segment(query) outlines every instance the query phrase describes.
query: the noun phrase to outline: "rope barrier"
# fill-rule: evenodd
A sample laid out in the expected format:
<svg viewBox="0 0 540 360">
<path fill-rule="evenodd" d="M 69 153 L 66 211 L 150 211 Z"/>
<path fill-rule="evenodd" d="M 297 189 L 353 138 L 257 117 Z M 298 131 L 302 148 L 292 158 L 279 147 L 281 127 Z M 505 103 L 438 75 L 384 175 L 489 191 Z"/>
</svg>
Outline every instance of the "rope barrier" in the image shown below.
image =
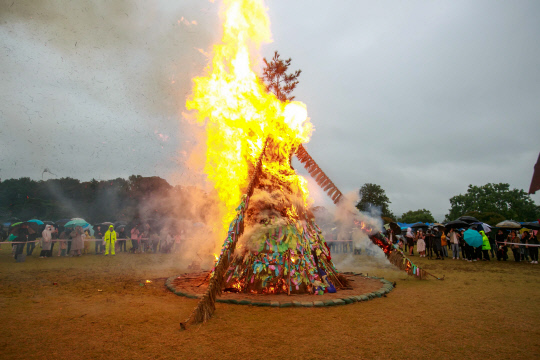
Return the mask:
<svg viewBox="0 0 540 360">
<path fill-rule="evenodd" d="M 502 242 L 495 242 L 499 244 L 512 245 L 518 245 L 523 246 L 536 247 L 540 247 L 540 244 L 534 244 L 520 243 Z"/>
<path fill-rule="evenodd" d="M 12 241 L 4 242 L 0 242 L 0 246 L 2 244 L 11 244 L 30 243 L 34 243 L 42 241 L 40 240 L 33 240 L 35 241 L 17 242 Z M 72 241 L 72 239 L 54 239 L 56 240 L 51 240 L 51 242 L 63 242 Z M 83 242 L 101 241 L 105 241 L 106 240 L 100 239 L 83 239 Z M 132 240 L 134 239 L 126 238 L 122 238 L 120 239 L 116 239 L 116 241 L 127 240 Z M 150 238 L 140 238 L 142 239 L 137 239 L 140 240 L 150 240 Z"/>
</svg>

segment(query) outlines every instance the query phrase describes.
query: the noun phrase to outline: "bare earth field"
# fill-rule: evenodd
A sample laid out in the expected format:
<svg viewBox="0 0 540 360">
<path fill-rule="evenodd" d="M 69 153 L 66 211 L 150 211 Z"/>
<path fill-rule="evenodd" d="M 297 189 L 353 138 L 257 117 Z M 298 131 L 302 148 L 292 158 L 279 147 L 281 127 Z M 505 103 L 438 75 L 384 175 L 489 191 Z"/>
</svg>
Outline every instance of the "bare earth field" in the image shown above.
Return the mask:
<svg viewBox="0 0 540 360">
<path fill-rule="evenodd" d="M 329 359 L 540 359 L 540 266 L 522 263 L 490 261 L 470 263 L 460 260 L 435 261 L 413 257 L 413 261 L 436 275 L 445 275 L 444 282 L 433 279 L 420 281 L 363 256 L 357 256 L 338 269 L 345 271 L 356 270 L 397 282 L 397 286 L 387 297 L 350 305 L 321 308 L 273 308 L 218 304 L 214 318 L 208 323 L 191 327 L 189 331 L 179 331 L 179 322 L 185 320 L 198 301 L 177 296 L 165 289 L 164 282 L 167 277 L 186 272 L 188 264 L 178 260 L 178 254 L 119 254 L 114 257 L 87 255 L 76 258 L 60 258 L 38 259 L 39 248 L 23 263 L 14 263 L 9 245 L 3 245 L 0 254 L 0 359 L 9 359 Z"/>
</svg>

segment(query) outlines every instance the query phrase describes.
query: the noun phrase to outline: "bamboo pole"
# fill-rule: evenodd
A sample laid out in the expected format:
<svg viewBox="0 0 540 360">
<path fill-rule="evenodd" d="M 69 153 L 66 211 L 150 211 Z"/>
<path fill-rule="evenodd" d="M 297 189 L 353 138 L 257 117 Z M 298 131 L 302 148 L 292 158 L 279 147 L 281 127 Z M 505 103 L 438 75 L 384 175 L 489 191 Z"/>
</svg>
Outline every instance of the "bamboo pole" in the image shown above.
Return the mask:
<svg viewBox="0 0 540 360">
<path fill-rule="evenodd" d="M 224 249 L 220 258 L 214 269 L 214 274 L 210 279 L 207 290 L 191 314 L 184 322 L 180 322 L 180 326 L 182 330 L 186 330 L 190 324 L 196 323 L 205 322 L 211 318 L 215 310 L 215 301 L 217 296 L 221 295 L 222 289 L 225 281 L 224 277 L 228 269 L 230 259 L 234 252 L 238 239 L 242 234 L 244 230 L 244 215 L 249 205 L 249 201 L 252 195 L 262 167 L 262 161 L 269 140 L 268 136 L 264 144 L 248 186 L 237 214 L 231 225 L 234 225 L 230 234 L 232 240 L 226 249 Z"/>
</svg>

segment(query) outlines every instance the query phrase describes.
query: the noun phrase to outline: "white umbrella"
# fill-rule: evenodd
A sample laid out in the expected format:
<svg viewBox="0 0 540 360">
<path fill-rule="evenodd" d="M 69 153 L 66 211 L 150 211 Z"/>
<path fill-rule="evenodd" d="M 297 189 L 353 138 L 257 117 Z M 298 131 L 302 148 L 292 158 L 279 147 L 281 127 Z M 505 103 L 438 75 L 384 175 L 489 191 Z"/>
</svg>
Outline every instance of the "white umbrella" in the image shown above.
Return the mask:
<svg viewBox="0 0 540 360">
<path fill-rule="evenodd" d="M 487 234 L 487 233 L 491 232 L 491 226 L 485 223 L 481 222 L 476 222 L 471 224 L 470 228 L 478 231 L 482 230 L 483 231 Z"/>
<path fill-rule="evenodd" d="M 495 227 L 499 228 L 510 229 L 519 229 L 523 226 L 521 224 L 515 221 L 511 220 L 504 220 L 496 225 Z"/>
</svg>

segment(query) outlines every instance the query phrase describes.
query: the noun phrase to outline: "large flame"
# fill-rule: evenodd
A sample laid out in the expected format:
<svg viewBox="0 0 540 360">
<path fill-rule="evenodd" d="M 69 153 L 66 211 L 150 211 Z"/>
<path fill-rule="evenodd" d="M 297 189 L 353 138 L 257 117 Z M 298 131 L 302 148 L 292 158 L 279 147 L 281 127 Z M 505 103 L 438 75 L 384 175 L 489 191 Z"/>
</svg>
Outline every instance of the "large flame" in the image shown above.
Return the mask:
<svg viewBox="0 0 540 360">
<path fill-rule="evenodd" d="M 270 23 L 262 0 L 225 0 L 223 4 L 223 34 L 221 42 L 213 47 L 213 58 L 206 71 L 205 76 L 195 78 L 193 91 L 186 104 L 188 110 L 197 110 L 197 120 L 206 125 L 207 145 L 205 172 L 217 191 L 223 207 L 223 230 L 227 229 L 249 180 L 249 173 L 261 152 L 264 143 L 267 138 L 271 139 L 272 151 L 281 153 L 288 159 L 293 148 L 308 141 L 312 130 L 307 114 L 306 106 L 300 102 L 281 102 L 272 94 L 267 92 L 252 68 L 253 60 L 262 59 L 259 50 L 263 43 L 271 42 Z M 291 189 L 298 190 L 307 200 L 307 181 L 290 170 L 289 162 L 263 163 L 263 171 L 270 172 Z"/>
</svg>

